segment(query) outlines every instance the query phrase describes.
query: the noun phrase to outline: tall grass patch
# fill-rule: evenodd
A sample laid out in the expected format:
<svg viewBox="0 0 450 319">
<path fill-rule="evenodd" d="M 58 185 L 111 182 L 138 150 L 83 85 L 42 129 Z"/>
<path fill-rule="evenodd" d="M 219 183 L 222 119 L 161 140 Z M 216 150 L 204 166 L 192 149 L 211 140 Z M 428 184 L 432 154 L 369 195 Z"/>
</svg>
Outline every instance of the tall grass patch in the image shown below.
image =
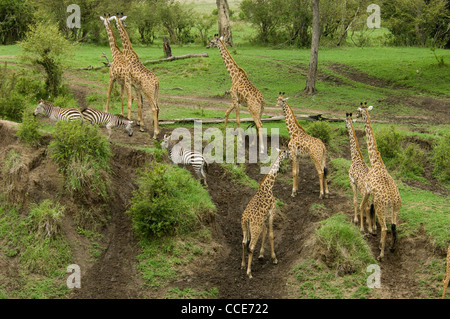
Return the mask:
<svg viewBox="0 0 450 319">
<path fill-rule="evenodd" d="M 65 178 L 65 186 L 68 191 L 73 194 L 85 194 L 89 193 L 98 194 L 103 198 L 107 198 L 107 189 L 110 182 L 110 159 L 112 154 L 109 143 L 105 137 L 101 135 L 97 126 L 87 125 L 83 124 L 79 121 L 61 121 L 56 124 L 56 130 L 54 135 L 54 139 L 49 146 L 51 157 L 59 166 Z"/>
<path fill-rule="evenodd" d="M 446 133 L 436 144 L 433 149 L 434 153 L 432 160 L 435 166 L 432 174 L 442 182 L 448 184 L 450 181 L 450 133 Z"/>
</svg>

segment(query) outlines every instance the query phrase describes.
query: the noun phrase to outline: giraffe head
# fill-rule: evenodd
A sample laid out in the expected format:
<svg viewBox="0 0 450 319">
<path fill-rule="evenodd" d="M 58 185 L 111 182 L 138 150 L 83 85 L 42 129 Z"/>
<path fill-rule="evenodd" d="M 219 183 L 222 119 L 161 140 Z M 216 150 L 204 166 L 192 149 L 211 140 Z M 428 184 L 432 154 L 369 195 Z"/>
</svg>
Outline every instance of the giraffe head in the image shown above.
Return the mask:
<svg viewBox="0 0 450 319">
<path fill-rule="evenodd" d="M 279 92 L 279 95 L 277 99 L 277 103 L 276 105 L 277 107 L 281 107 L 284 110 L 287 105 L 286 101 L 290 98 L 285 97 L 287 98 L 284 97 L 285 93 L 286 92 Z"/>
<path fill-rule="evenodd" d="M 215 34 L 213 38 L 214 39 L 211 39 L 210 43 L 205 47 L 207 48 L 211 48 L 218 47 L 219 43 L 219 39 L 220 40 L 224 37 L 220 37 L 220 39 L 218 34 Z"/>
<path fill-rule="evenodd" d="M 282 147 L 282 149 L 277 149 L 277 150 L 279 154 L 280 161 L 284 161 L 282 160 L 286 159 L 290 157 L 290 153 L 288 148 L 286 147 Z"/>
<path fill-rule="evenodd" d="M 364 121 L 367 117 L 368 112 L 372 110 L 373 108 L 373 106 L 371 106 L 367 107 L 367 102 L 364 103 L 364 105 L 361 101 L 360 106 L 357 111 L 356 117 L 358 118 L 363 117 Z"/>
</svg>

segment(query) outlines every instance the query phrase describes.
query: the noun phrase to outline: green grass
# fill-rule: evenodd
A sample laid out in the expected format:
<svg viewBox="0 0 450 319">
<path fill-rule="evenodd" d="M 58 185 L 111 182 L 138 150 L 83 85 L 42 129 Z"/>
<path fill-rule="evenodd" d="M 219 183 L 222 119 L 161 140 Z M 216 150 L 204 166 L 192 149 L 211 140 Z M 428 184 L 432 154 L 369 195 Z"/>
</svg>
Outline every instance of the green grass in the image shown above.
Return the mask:
<svg viewBox="0 0 450 319">
<path fill-rule="evenodd" d="M 30 298 L 61 298 L 69 291 L 64 281 L 66 267 L 73 261 L 71 247 L 67 239 L 58 233 L 51 237 L 43 236 L 42 232 L 43 218 L 36 218 L 36 211 L 45 209 L 46 205 L 35 206 L 34 211 L 29 218 L 19 214 L 16 208 L 2 201 L 0 208 L 0 241 L 1 245 L 0 254 L 7 258 L 18 262 L 18 274 L 7 279 L 10 282 L 16 282 L 18 289 L 8 290 L 9 295 L 7 297 Z"/>
<path fill-rule="evenodd" d="M 372 291 L 367 286 L 366 282 L 367 278 L 366 267 L 371 264 L 376 264 L 374 259 L 366 242 L 357 228 L 349 220 L 348 216 L 338 213 L 320 223 L 320 228 L 315 232 L 316 239 L 316 251 L 320 252 L 322 262 L 313 258 L 309 258 L 293 268 L 292 272 L 294 279 L 295 292 L 298 298 L 316 299 L 333 298 L 370 298 Z"/>
<path fill-rule="evenodd" d="M 401 237 L 417 235 L 422 226 L 427 234 L 435 245 L 444 249 L 450 242 L 450 216 L 448 208 L 449 198 L 432 192 L 410 187 L 404 184 L 400 184 L 399 189 L 402 200 L 402 207 L 400 211 L 400 218 L 403 222 L 399 227 L 400 230 L 399 235 Z"/>
</svg>

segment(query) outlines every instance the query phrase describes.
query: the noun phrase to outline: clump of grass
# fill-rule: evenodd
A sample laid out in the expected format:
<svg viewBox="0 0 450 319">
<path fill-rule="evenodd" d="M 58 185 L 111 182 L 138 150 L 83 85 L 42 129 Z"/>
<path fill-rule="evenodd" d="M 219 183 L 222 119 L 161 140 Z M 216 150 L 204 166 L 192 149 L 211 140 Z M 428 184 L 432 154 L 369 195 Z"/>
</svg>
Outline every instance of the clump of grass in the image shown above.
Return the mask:
<svg viewBox="0 0 450 319">
<path fill-rule="evenodd" d="M 230 174 L 233 179 L 234 179 L 242 185 L 250 187 L 254 189 L 258 189 L 260 184 L 256 181 L 250 178 L 245 172 L 245 164 L 224 163 L 220 164 L 227 174 Z"/>
<path fill-rule="evenodd" d="M 44 240 L 47 238 L 55 238 L 61 231 L 61 222 L 64 215 L 65 207 L 57 203 L 53 203 L 51 200 L 47 199 L 42 201 L 39 205 L 35 204 L 31 206 L 28 218 L 28 225 L 30 230 L 35 234 L 36 238 Z"/>
<path fill-rule="evenodd" d="M 350 223 L 347 216 L 341 213 L 338 213 L 320 223 L 320 227 L 316 232 L 317 242 L 324 252 L 323 258 L 326 264 L 331 268 L 335 269 L 339 273 L 350 273 L 360 271 L 364 266 L 375 262 L 369 247 L 357 227 Z"/>
<path fill-rule="evenodd" d="M 28 216 L 24 216 L 18 213 L 15 207 L 5 204 L 0 205 L 0 239 L 3 239 L 7 244 L 2 250 L 10 257 L 14 257 L 18 256 L 20 262 L 19 267 L 20 272 L 24 275 L 31 273 L 51 277 L 60 277 L 65 271 L 65 267 L 71 263 L 72 257 L 70 245 L 61 232 L 61 220 L 64 210 L 62 206 L 49 200 L 45 200 L 39 205 L 32 205 Z"/>
<path fill-rule="evenodd" d="M 189 171 L 176 166 L 157 163 L 152 163 L 145 171 L 139 171 L 139 176 L 137 182 L 139 188 L 134 192 L 130 207 L 127 212 L 131 217 L 136 234 L 143 239 L 168 235 L 185 234 L 198 228 L 202 221 L 209 221 L 216 210 L 216 209 L 210 198 L 208 193 L 191 175 Z"/>
<path fill-rule="evenodd" d="M 61 171 L 65 177 L 65 186 L 68 191 L 73 194 L 98 194 L 103 198 L 107 198 L 107 188 L 110 182 L 109 174 L 110 172 L 110 160 L 112 153 L 106 138 L 100 134 L 97 126 L 88 125 L 84 125 L 79 121 L 61 121 L 56 124 L 56 131 L 54 135 L 54 139 L 49 146 L 51 157 L 59 166 Z"/>
</svg>

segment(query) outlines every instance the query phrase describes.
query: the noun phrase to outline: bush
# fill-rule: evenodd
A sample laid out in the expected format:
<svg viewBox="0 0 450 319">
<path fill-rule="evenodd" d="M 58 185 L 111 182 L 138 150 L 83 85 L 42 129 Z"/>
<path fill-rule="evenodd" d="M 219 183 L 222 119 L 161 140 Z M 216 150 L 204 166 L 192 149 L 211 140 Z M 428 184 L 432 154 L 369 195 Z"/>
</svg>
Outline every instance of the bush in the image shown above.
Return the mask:
<svg viewBox="0 0 450 319">
<path fill-rule="evenodd" d="M 49 146 L 51 153 L 51 157 L 59 166 L 61 171 L 65 176 L 65 186 L 71 193 L 80 192 L 81 194 L 85 193 L 84 189 L 87 188 L 94 193 L 98 193 L 103 198 L 107 198 L 107 187 L 110 182 L 109 176 L 110 168 L 110 159 L 112 155 L 107 139 L 100 134 L 97 126 L 88 125 L 84 125 L 79 121 L 61 121 L 56 124 L 56 131 L 54 135 L 54 139 Z"/>
<path fill-rule="evenodd" d="M 126 212 L 130 215 L 136 234 L 143 239 L 168 235 L 184 234 L 194 230 L 199 226 L 200 222 L 209 221 L 216 208 L 212 202 L 207 191 L 191 176 L 190 172 L 173 165 L 168 165 L 157 163 L 153 163 L 144 171 L 139 171 L 138 186 L 138 190 L 134 191 L 130 209 Z"/>
<path fill-rule="evenodd" d="M 34 147 L 40 147 L 41 143 L 42 136 L 38 129 L 38 123 L 34 116 L 30 113 L 25 113 L 22 120 L 22 124 L 16 134 L 18 138 L 27 144 Z"/>
<path fill-rule="evenodd" d="M 433 151 L 434 149 L 434 155 L 432 159 L 434 166 L 433 175 L 437 178 L 442 182 L 450 182 L 450 133 L 447 133 L 444 137 L 440 139 L 438 143 L 434 146 Z"/>
<path fill-rule="evenodd" d="M 307 127 L 307 133 L 314 137 L 321 139 L 322 143 L 328 144 L 330 140 L 331 132 L 331 131 L 330 127 L 328 123 L 323 121 L 316 121 Z"/>
<path fill-rule="evenodd" d="M 416 178 L 421 176 L 424 171 L 423 162 L 424 164 L 424 152 L 415 144 L 409 144 L 401 156 L 400 168 L 403 174 L 410 178 Z"/>
<path fill-rule="evenodd" d="M 385 160 L 394 160 L 395 162 L 400 159 L 402 151 L 401 142 L 402 144 L 403 137 L 396 131 L 395 127 L 391 125 L 388 129 L 383 129 L 375 132 L 375 137 L 378 149 L 384 161 Z"/>
</svg>

